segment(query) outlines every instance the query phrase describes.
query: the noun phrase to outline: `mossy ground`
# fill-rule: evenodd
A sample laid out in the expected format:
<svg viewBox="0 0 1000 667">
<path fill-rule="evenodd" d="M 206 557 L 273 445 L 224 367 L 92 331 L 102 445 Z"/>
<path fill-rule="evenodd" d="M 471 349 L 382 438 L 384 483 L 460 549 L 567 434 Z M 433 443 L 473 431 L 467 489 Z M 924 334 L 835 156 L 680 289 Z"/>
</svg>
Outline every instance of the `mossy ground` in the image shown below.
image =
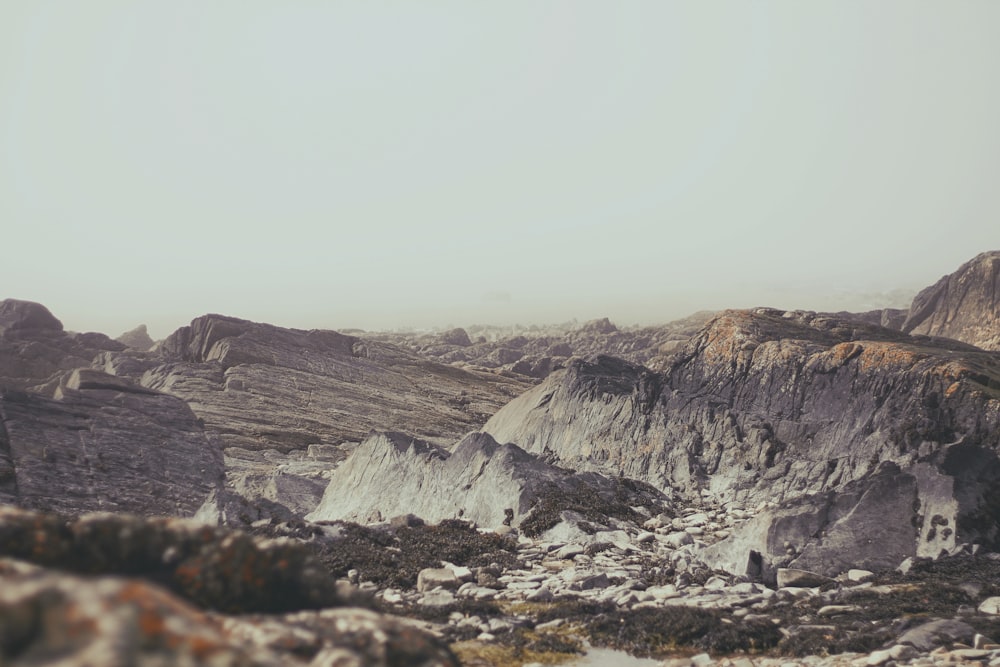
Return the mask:
<svg viewBox="0 0 1000 667">
<path fill-rule="evenodd" d="M 655 488 L 638 481 L 619 477 L 614 482 L 614 488 L 603 494 L 596 493 L 590 488 L 567 490 L 552 484 L 540 492 L 535 505 L 519 527 L 523 534 L 535 538 L 561 522 L 561 513 L 567 510 L 577 512 L 589 522 L 603 523 L 610 517 L 641 524 L 645 517 L 634 510 L 633 506 L 648 505 L 651 498 L 660 498 L 659 504 L 654 508 L 656 512 L 672 514 L 662 495 Z"/>
<path fill-rule="evenodd" d="M 350 570 L 358 570 L 360 581 L 371 581 L 380 587 L 413 588 L 416 584 L 417 576 L 422 569 L 441 566 L 442 561 L 469 567 L 482 567 L 494 564 L 503 569 L 519 568 L 515 541 L 499 535 L 478 532 L 471 524 L 458 520 L 447 520 L 435 525 L 405 526 L 395 529 L 367 527 L 351 523 L 340 523 L 341 537 L 325 539 L 320 531 L 312 529 L 309 542 L 325 566 L 337 577 L 346 577 Z"/>
</svg>

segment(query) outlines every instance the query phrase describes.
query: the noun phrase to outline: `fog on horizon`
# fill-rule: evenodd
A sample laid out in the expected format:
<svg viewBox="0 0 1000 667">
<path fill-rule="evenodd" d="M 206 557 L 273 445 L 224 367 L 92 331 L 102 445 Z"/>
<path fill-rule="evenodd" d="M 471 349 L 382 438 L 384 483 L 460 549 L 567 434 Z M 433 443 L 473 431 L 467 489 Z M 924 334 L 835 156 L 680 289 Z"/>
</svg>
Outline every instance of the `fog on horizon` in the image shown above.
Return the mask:
<svg viewBox="0 0 1000 667">
<path fill-rule="evenodd" d="M 562 322 L 607 316 L 622 324 L 665 322 L 699 310 L 761 305 L 828 310 L 905 306 L 908 297 L 982 251 L 1000 248 L 1000 76 L 1000 2 L 681 2 L 465 3 L 193 1 L 135 3 L 14 0 L 0 4 L 0 214 L 5 231 L 0 296 L 42 301 L 68 328 L 118 334 L 144 321 L 158 338 L 208 311 L 307 329 Z"/>
</svg>

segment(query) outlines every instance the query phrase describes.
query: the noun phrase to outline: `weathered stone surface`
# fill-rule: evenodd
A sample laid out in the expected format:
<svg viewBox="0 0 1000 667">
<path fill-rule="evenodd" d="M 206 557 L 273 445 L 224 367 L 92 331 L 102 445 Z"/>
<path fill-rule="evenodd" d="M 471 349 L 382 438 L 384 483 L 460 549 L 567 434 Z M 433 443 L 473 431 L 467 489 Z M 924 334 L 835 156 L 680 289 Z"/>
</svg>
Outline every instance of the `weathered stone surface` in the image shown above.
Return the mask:
<svg viewBox="0 0 1000 667">
<path fill-rule="evenodd" d="M 953 273 L 943 277 L 936 283 L 920 292 L 914 300 L 902 328 L 904 332 L 946 337 L 966 342 L 988 350 L 1000 350 L 1000 250 L 982 253 L 963 265 Z"/>
<path fill-rule="evenodd" d="M 911 628 L 898 637 L 897 643 L 912 646 L 921 651 L 928 651 L 942 645 L 946 645 L 956 642 L 971 643 L 976 633 L 975 629 L 968 624 L 956 619 L 937 619 Z"/>
<path fill-rule="evenodd" d="M 301 331 L 210 314 L 196 319 L 167 338 L 152 354 L 133 351 L 103 355 L 96 365 L 109 373 L 131 377 L 144 386 L 184 398 L 210 431 L 218 433 L 223 446 L 247 449 L 274 449 L 285 452 L 317 444 L 332 445 L 361 440 L 373 429 L 400 429 L 439 444 L 449 443 L 485 422 L 488 415 L 527 386 L 523 381 L 441 365 L 389 345 L 323 330 Z"/>
<path fill-rule="evenodd" d="M 488 434 L 472 433 L 450 451 L 399 433 L 385 433 L 371 437 L 334 473 L 321 503 L 307 518 L 312 521 L 345 519 L 368 523 L 411 512 L 431 522 L 452 518 L 461 518 L 486 528 L 520 524 L 538 503 L 542 494 L 583 494 L 598 500 L 605 494 L 614 495 L 617 489 L 614 481 L 595 474 L 579 475 L 551 465 L 513 445 L 498 445 Z"/>
<path fill-rule="evenodd" d="M 188 516 L 193 515 L 213 490 L 221 486 L 224 473 L 221 452 L 210 441 L 197 418 L 183 400 L 138 386 L 124 379 L 85 368 L 71 372 L 54 391 L 55 399 L 13 389 L 0 394 L 0 498 L 4 501 L 28 507 L 73 513 L 97 510 Z"/>
</svg>

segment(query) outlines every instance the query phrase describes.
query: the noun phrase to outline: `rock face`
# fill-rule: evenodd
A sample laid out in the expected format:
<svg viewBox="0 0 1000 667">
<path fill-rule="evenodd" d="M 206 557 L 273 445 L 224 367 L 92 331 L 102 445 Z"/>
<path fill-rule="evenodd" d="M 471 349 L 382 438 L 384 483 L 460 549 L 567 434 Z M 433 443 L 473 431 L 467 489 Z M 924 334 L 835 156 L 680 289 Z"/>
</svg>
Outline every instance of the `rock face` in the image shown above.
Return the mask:
<svg viewBox="0 0 1000 667">
<path fill-rule="evenodd" d="M 193 515 L 213 490 L 221 486 L 224 474 L 221 450 L 210 442 L 197 418 L 181 399 L 132 384 L 129 380 L 82 368 L 64 377 L 51 398 L 29 392 L 10 390 L 0 393 L 0 500 L 30 508 L 57 510 L 70 513 L 99 510 L 187 516 Z"/>
<path fill-rule="evenodd" d="M 944 276 L 936 283 L 920 292 L 914 300 L 902 328 L 903 332 L 946 337 L 966 342 L 988 350 L 1000 350 L 1000 251 L 990 251 L 979 255 L 963 265 L 954 273 Z"/>
<path fill-rule="evenodd" d="M 38 330 L 59 332 L 63 330 L 63 325 L 49 310 L 40 304 L 14 299 L 7 299 L 0 302 L 0 333 L 15 330 Z"/>
<path fill-rule="evenodd" d="M 219 434 L 223 446 L 250 450 L 273 449 L 285 452 L 314 445 L 336 445 L 363 439 L 372 428 L 400 429 L 443 445 L 480 426 L 494 410 L 528 386 L 523 382 L 489 373 L 470 372 L 434 363 L 389 345 L 322 330 L 300 331 L 210 314 L 168 336 L 152 354 L 129 351 L 103 355 L 96 365 L 110 373 L 130 377 L 143 386 L 184 398 L 209 430 Z"/>
<path fill-rule="evenodd" d="M 1000 510 L 991 499 L 1000 487 L 1000 358 L 959 342 L 914 337 L 873 326 L 802 313 L 759 309 L 751 311 L 727 311 L 713 320 L 687 346 L 668 373 L 660 374 L 609 357 L 574 362 L 499 411 L 483 429 L 499 442 L 515 442 L 527 451 L 555 458 L 569 467 L 643 479 L 660 488 L 678 488 L 694 496 L 702 491 L 741 503 L 791 501 L 841 488 L 851 482 L 874 483 L 872 475 L 884 461 L 897 465 L 900 471 L 882 495 L 898 495 L 901 518 L 918 527 L 902 539 L 908 547 L 886 558 L 945 548 L 970 539 L 995 544 Z M 845 507 L 802 510 L 821 514 L 828 533 L 852 501 L 844 497 Z M 834 538 L 827 539 L 825 550 L 832 551 Z"/>
<path fill-rule="evenodd" d="M 371 523 L 410 513 L 432 522 L 459 517 L 485 528 L 520 525 L 544 496 L 614 496 L 617 489 L 614 481 L 597 474 L 576 474 L 549 464 L 511 444 L 500 445 L 487 434 L 472 433 L 450 451 L 395 432 L 372 436 L 334 473 L 321 503 L 306 519 L 313 520 L 348 520 Z"/>
</svg>

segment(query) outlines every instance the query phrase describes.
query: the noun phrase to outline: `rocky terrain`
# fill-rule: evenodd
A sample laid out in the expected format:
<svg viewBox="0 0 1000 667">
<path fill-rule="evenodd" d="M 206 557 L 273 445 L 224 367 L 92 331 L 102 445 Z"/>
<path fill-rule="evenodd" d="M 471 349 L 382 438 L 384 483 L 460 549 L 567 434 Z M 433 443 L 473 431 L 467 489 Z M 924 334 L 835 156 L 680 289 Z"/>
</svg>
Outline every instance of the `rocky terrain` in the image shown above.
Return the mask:
<svg viewBox="0 0 1000 667">
<path fill-rule="evenodd" d="M 431 359 L 465 368 L 478 369 L 496 369 L 540 380 L 553 371 L 564 367 L 569 358 L 607 354 L 655 369 L 665 368 L 672 357 L 713 315 L 709 312 L 700 312 L 679 320 L 657 326 L 619 328 L 606 318 L 589 321 L 581 325 L 573 323 L 547 327 L 483 327 L 457 328 L 435 333 L 418 334 L 399 332 L 372 334 L 361 334 L 364 338 L 389 342 Z"/>
<path fill-rule="evenodd" d="M 514 332 L 472 327 L 419 335 L 301 331 L 216 315 L 203 316 L 155 345 L 142 327 L 120 337 L 71 333 L 41 305 L 8 299 L 0 307 L 0 664 L 458 665 L 632 664 L 649 655 L 673 665 L 911 665 L 1000 663 L 1000 381 L 995 268 L 999 253 L 984 253 L 916 297 L 910 311 L 821 314 L 760 308 L 699 315 L 668 326 L 620 330 L 608 321 Z"/>
</svg>

